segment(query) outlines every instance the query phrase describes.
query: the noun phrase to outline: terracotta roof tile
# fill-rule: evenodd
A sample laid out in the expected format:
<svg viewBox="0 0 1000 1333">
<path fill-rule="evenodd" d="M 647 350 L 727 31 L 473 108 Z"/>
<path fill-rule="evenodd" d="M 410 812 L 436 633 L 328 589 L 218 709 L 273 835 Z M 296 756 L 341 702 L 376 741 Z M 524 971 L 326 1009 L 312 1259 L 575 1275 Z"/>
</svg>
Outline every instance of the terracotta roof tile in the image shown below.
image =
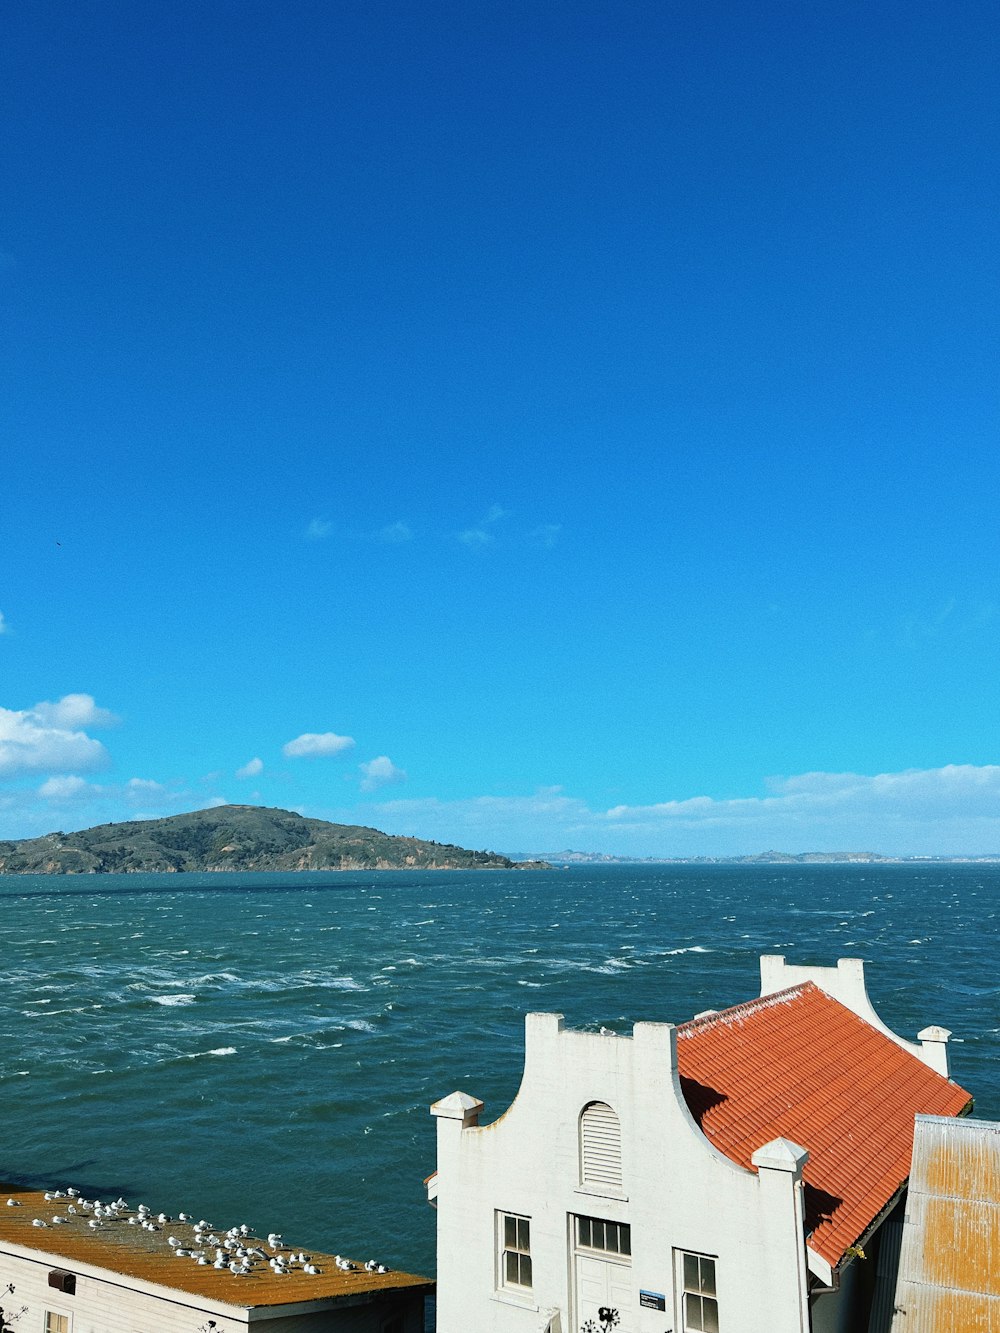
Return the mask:
<svg viewBox="0 0 1000 1333">
<path fill-rule="evenodd" d="M 916 1114 L 958 1116 L 971 1102 L 970 1096 L 809 981 L 769 996 L 683 1024 L 677 1029 L 679 1069 L 685 1100 L 706 1136 L 724 1154 L 749 1169 L 753 1152 L 780 1135 L 810 1151 L 804 1170 L 806 1227 L 811 1248 L 832 1265 L 857 1241 L 908 1178 Z"/>
</svg>

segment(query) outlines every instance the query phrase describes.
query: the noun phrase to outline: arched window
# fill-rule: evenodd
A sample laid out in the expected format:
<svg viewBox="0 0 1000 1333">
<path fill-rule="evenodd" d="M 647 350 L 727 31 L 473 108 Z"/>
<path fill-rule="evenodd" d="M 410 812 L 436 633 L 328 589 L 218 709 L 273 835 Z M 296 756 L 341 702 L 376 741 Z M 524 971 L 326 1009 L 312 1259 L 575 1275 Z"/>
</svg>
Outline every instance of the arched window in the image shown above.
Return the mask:
<svg viewBox="0 0 1000 1333">
<path fill-rule="evenodd" d="M 595 1101 L 585 1107 L 580 1118 L 580 1169 L 581 1183 L 586 1186 L 603 1187 L 618 1191 L 622 1188 L 621 1130 L 617 1115 L 608 1104 Z"/>
</svg>

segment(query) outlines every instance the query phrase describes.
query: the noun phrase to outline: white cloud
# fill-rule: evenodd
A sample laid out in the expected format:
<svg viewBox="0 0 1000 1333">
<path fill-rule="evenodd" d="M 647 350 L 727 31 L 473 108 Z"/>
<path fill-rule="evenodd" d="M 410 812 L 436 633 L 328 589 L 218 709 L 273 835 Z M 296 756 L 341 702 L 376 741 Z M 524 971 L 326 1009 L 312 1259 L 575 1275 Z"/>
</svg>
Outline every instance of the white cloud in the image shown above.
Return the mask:
<svg viewBox="0 0 1000 1333">
<path fill-rule="evenodd" d="M 126 794 L 133 799 L 138 798 L 145 799 L 151 796 L 164 796 L 168 795 L 168 789 L 162 784 L 154 780 L 135 777 L 129 779 L 125 785 Z"/>
<path fill-rule="evenodd" d="M 496 523 L 507 516 L 508 512 L 501 505 L 494 504 L 487 512 L 484 519 L 484 524 L 491 525 Z"/>
<path fill-rule="evenodd" d="M 204 808 L 211 809 L 220 808 L 229 804 L 229 801 L 225 798 L 221 796 L 215 796 L 208 800 Z"/>
<path fill-rule="evenodd" d="M 101 794 L 101 788 L 87 782 L 77 775 L 50 777 L 38 788 L 38 793 L 44 799 L 55 804 L 64 804 Z"/>
<path fill-rule="evenodd" d="M 333 525 L 330 521 L 319 518 L 314 518 L 310 522 L 305 530 L 305 539 L 309 541 L 321 541 L 328 537 L 333 531 Z"/>
<path fill-rule="evenodd" d="M 264 765 L 262 760 L 258 757 L 254 757 L 236 771 L 234 776 L 238 779 L 249 779 L 258 775 L 263 771 Z"/>
<path fill-rule="evenodd" d="M 413 539 L 413 532 L 409 525 L 402 521 L 398 521 L 381 528 L 377 534 L 378 540 L 386 544 L 403 544 Z"/>
<path fill-rule="evenodd" d="M 0 777 L 15 777 L 38 772 L 62 773 L 93 770 L 105 767 L 111 761 L 103 745 L 80 729 L 84 726 L 107 726 L 117 719 L 106 710 L 97 708 L 90 695 L 68 695 L 55 703 L 43 702 L 28 710 L 12 710 L 0 708 Z"/>
<path fill-rule="evenodd" d="M 0 612 L 0 635 L 10 633 L 10 628 L 2 612 Z"/>
<path fill-rule="evenodd" d="M 353 738 L 329 732 L 320 734 L 314 733 L 305 733 L 285 744 L 282 749 L 286 757 L 314 757 L 334 755 L 353 747 L 355 743 Z"/>
<path fill-rule="evenodd" d="M 360 785 L 362 791 L 371 792 L 388 785 L 395 785 L 406 781 L 407 775 L 405 771 L 394 764 L 388 756 L 382 755 L 360 764 L 359 768 L 363 775 Z"/>
<path fill-rule="evenodd" d="M 1000 854 L 1000 765 L 949 765 L 934 769 L 918 769 L 871 775 L 817 772 L 771 780 L 764 795 L 719 799 L 703 795 L 643 805 L 618 805 L 606 810 L 595 809 L 557 787 L 540 789 L 530 796 L 484 796 L 446 802 L 433 798 L 372 803 L 364 809 L 364 819 L 395 832 L 509 850 L 554 851 L 571 848 L 641 856 L 730 856 L 774 849 L 784 851 L 872 851 L 893 855 Z"/>
<path fill-rule="evenodd" d="M 81 693 L 71 693 L 54 702 L 42 702 L 35 705 L 31 712 L 45 726 L 68 729 L 113 727 L 120 723 L 120 718 L 108 710 L 98 707 L 92 695 Z"/>
</svg>

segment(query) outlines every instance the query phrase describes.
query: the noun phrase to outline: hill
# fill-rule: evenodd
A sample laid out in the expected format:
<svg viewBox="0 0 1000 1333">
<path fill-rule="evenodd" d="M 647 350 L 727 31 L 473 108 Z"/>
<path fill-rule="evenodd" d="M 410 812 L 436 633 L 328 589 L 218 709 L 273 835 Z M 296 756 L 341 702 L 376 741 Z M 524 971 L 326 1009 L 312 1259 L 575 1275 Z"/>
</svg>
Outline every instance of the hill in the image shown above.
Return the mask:
<svg viewBox="0 0 1000 1333">
<path fill-rule="evenodd" d="M 176 872 L 413 869 L 514 869 L 514 863 L 504 856 L 408 837 L 390 836 L 372 828 L 337 824 L 304 817 L 290 811 L 255 806 L 231 805 L 159 819 L 107 824 L 72 833 L 55 832 L 34 840 L 0 841 L 0 874 L 147 873 Z"/>
</svg>

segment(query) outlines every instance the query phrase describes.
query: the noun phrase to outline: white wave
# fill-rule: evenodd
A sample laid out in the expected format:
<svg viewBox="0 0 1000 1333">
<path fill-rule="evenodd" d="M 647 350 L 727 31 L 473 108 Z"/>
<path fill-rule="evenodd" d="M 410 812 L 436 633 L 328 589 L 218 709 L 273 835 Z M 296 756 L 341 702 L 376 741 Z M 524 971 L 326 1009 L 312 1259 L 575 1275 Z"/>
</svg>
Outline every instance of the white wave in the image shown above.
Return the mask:
<svg viewBox="0 0 1000 1333">
<path fill-rule="evenodd" d="M 712 949 L 702 946 L 688 946 L 665 951 L 664 956 L 674 956 L 692 953 L 696 953 L 700 954 L 714 952 Z"/>
<path fill-rule="evenodd" d="M 149 998 L 155 1003 L 164 1006 L 175 1006 L 188 1005 L 194 1003 L 196 999 L 196 995 L 189 993 L 182 993 L 182 994 L 159 996 L 153 996 Z"/>
<path fill-rule="evenodd" d="M 344 1026 L 353 1030 L 371 1033 L 377 1032 L 377 1028 L 371 1023 L 365 1020 L 357 1019 L 346 1020 Z"/>
<path fill-rule="evenodd" d="M 236 1048 L 231 1047 L 214 1048 L 206 1053 L 209 1055 L 214 1056 L 224 1056 L 234 1054 L 236 1053 Z"/>
</svg>

